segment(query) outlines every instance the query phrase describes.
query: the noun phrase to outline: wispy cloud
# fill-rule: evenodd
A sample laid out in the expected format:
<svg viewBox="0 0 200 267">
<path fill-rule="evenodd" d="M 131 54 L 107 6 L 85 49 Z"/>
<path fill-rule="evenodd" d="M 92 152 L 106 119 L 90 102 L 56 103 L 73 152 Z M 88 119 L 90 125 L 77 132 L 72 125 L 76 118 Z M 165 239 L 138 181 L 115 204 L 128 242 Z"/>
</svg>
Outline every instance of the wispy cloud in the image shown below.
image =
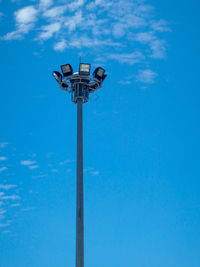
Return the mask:
<svg viewBox="0 0 200 267">
<path fill-rule="evenodd" d="M 72 1 L 68 6 L 68 7 L 70 11 L 74 11 L 83 6 L 83 5 L 85 1 L 86 0 L 74 0 L 76 1 Z"/>
<path fill-rule="evenodd" d="M 129 40 L 137 41 L 138 42 L 144 45 L 148 45 L 151 51 L 151 53 L 149 54 L 151 58 L 155 58 L 160 59 L 165 58 L 166 50 L 166 43 L 164 40 L 158 39 L 158 38 L 153 31 L 150 31 L 146 32 L 140 32 L 136 34 L 129 34 Z"/>
<path fill-rule="evenodd" d="M 66 49 L 67 45 L 67 44 L 66 40 L 62 39 L 64 40 L 61 40 L 58 42 L 54 44 L 54 50 L 57 51 L 64 51 Z"/>
<path fill-rule="evenodd" d="M 93 176 L 98 176 L 99 175 L 99 171 L 92 171 L 89 173 Z"/>
<path fill-rule="evenodd" d="M 80 26 L 84 27 L 82 23 L 85 23 L 85 20 L 83 18 L 82 11 L 80 10 L 78 11 L 72 16 L 68 19 L 66 17 L 66 22 L 65 20 L 64 25 L 69 31 L 70 32 L 74 31 L 76 28 L 77 27 L 79 26 L 82 27 Z"/>
<path fill-rule="evenodd" d="M 0 189 L 4 190 L 8 190 L 12 188 L 16 188 L 16 185 L 12 184 L 0 184 Z"/>
<path fill-rule="evenodd" d="M 97 170 L 96 171 L 93 167 L 89 167 L 85 169 L 84 168 L 84 172 L 88 173 L 93 176 L 98 176 L 100 172 Z"/>
<path fill-rule="evenodd" d="M 42 174 L 38 175 L 32 176 L 32 178 L 44 178 L 48 177 L 48 174 Z"/>
<path fill-rule="evenodd" d="M 31 165 L 36 164 L 36 161 L 28 160 L 23 160 L 19 163 L 21 163 L 21 165 L 27 166 Z"/>
<path fill-rule="evenodd" d="M 63 1 L 41 0 L 39 1 L 32 1 L 32 5 L 25 6 L 14 12 L 15 26 L 15 30 L 7 33 L 0 39 L 5 40 L 15 40 L 24 38 L 31 30 L 36 35 L 32 38 L 40 44 L 42 44 L 48 40 L 53 38 L 53 49 L 58 52 L 62 52 L 68 49 L 78 50 L 81 53 L 95 54 L 95 56 L 104 61 L 113 60 L 120 64 L 127 64 L 131 66 L 135 64 L 140 64 L 140 68 L 147 69 L 151 61 L 165 58 L 167 45 L 162 35 L 171 30 L 168 22 L 163 19 L 156 18 L 154 7 L 148 4 L 146 0 L 85 0 Z"/>
<path fill-rule="evenodd" d="M 5 223 L 1 223 L 1 219 L 0 222 L 0 228 L 2 228 L 6 227 L 10 225 L 10 222 Z"/>
<path fill-rule="evenodd" d="M 64 14 L 67 8 L 67 6 L 65 5 L 63 6 L 57 6 L 50 9 L 45 10 L 45 12 L 43 12 L 42 16 L 52 20 L 58 20 L 59 17 Z"/>
<path fill-rule="evenodd" d="M 166 21 L 162 19 L 157 21 L 155 20 L 151 21 L 151 28 L 156 31 L 161 32 L 170 32 L 171 30 L 170 26 L 169 28 L 169 23 Z"/>
<path fill-rule="evenodd" d="M 130 85 L 131 84 L 131 80 L 121 80 L 120 79 L 119 84 L 126 85 Z"/>
<path fill-rule="evenodd" d="M 31 169 L 35 169 L 39 168 L 39 165 L 29 165 L 28 168 Z"/>
<path fill-rule="evenodd" d="M 27 34 L 33 28 L 37 19 L 38 10 L 32 5 L 33 6 L 27 6 L 20 9 L 14 13 L 15 18 L 16 30 L 8 33 L 2 38 L 5 40 L 22 39 L 26 33 Z"/>
<path fill-rule="evenodd" d="M 11 205 L 20 204 L 15 202 L 17 201 L 18 203 L 20 199 L 20 196 L 15 193 L 10 193 L 9 189 L 10 190 L 13 191 L 13 189 L 18 187 L 17 186 L 13 184 L 0 184 L 0 190 L 4 190 L 2 191 L 0 191 L 0 228 L 4 228 L 9 226 L 11 224 L 11 220 L 8 220 L 7 218 L 7 214 Z"/>
<path fill-rule="evenodd" d="M 152 48 L 152 53 L 151 57 L 154 58 L 160 59 L 165 58 L 166 54 L 166 52 L 165 41 L 163 40 L 157 40 L 159 39 L 152 41 L 150 44 L 151 50 Z"/>
<path fill-rule="evenodd" d="M 155 81 L 155 79 L 157 75 L 156 73 L 149 69 L 145 69 L 147 70 L 140 70 L 137 76 L 137 81 L 143 83 L 154 83 Z"/>
<path fill-rule="evenodd" d="M 131 65 L 133 65 L 137 63 L 141 62 L 141 61 L 144 57 L 142 53 L 138 51 L 130 53 L 123 53 L 121 54 L 117 53 L 109 54 L 108 57 L 109 59 L 113 59 L 119 62 L 124 64 L 125 63 Z"/>
<path fill-rule="evenodd" d="M 0 173 L 8 169 L 6 166 L 4 166 L 0 168 Z"/>
<path fill-rule="evenodd" d="M 45 9 L 49 7 L 53 4 L 53 0 L 40 0 L 39 4 L 39 8 L 41 9 Z"/>
<path fill-rule="evenodd" d="M 79 36 L 74 35 L 70 41 L 69 42 L 69 47 L 74 48 L 78 48 L 80 49 L 86 47 L 84 48 L 101 47 L 105 47 L 103 46 L 112 47 L 121 47 L 121 44 L 118 42 L 112 41 L 111 39 L 107 39 L 101 40 L 95 37 L 96 38 L 92 38 L 86 35 Z"/>
<path fill-rule="evenodd" d="M 26 166 L 31 170 L 39 168 L 39 166 L 36 161 L 32 160 L 22 160 L 20 163 L 21 165 Z"/>
<path fill-rule="evenodd" d="M 39 5 L 37 4 L 23 7 L 14 13 L 16 27 L 15 31 L 6 34 L 3 38 L 4 40 L 13 39 L 20 39 L 32 29 L 39 30 L 36 40 L 46 40 L 52 38 L 55 33 L 59 33 L 60 39 L 54 46 L 55 51 L 62 51 L 68 48 L 73 47 L 81 49 L 83 47 L 91 47 L 91 43 L 93 42 L 93 47 L 101 45 L 107 47 L 116 42 L 112 39 L 120 39 L 125 44 L 130 33 L 134 33 L 142 31 L 165 32 L 170 30 L 168 23 L 162 19 L 157 20 L 153 19 L 154 15 L 154 8 L 143 1 L 119 0 L 120 1 L 111 0 L 113 1 L 97 0 L 91 1 L 81 0 L 77 0 L 65 3 L 61 5 L 57 2 L 50 0 L 40 0 Z M 73 32 L 75 29 L 79 30 L 81 34 L 78 35 L 80 46 L 75 40 Z M 38 19 L 43 19 L 43 23 L 40 28 L 34 26 Z M 70 44 L 72 44 L 67 46 L 66 41 Z M 64 38 L 67 34 L 67 40 Z M 86 38 L 85 36 L 90 36 L 90 38 Z M 96 38 L 97 34 L 100 38 Z"/>
<path fill-rule="evenodd" d="M 65 159 L 67 160 L 64 160 L 59 163 L 60 165 L 64 165 L 75 162 L 75 160 Z"/>
<path fill-rule="evenodd" d="M 15 204 L 11 204 L 10 207 L 15 208 L 15 207 L 19 207 L 21 205 L 18 203 L 13 203 Z"/>
<path fill-rule="evenodd" d="M 9 144 L 7 142 L 0 142 L 0 148 L 4 148 Z"/>
<path fill-rule="evenodd" d="M 7 157 L 2 156 L 1 158 L 0 156 L 0 161 L 6 161 L 7 159 Z"/>
<path fill-rule="evenodd" d="M 0 199 L 5 200 L 19 200 L 20 198 L 18 195 L 14 194 L 12 195 L 6 195 L 0 196 Z"/>
<path fill-rule="evenodd" d="M 52 23 L 48 25 L 46 25 L 42 27 L 42 31 L 39 35 L 37 39 L 41 41 L 41 40 L 45 40 L 49 39 L 56 33 L 58 33 L 61 27 L 61 23 L 57 22 L 53 23 Z"/>
</svg>

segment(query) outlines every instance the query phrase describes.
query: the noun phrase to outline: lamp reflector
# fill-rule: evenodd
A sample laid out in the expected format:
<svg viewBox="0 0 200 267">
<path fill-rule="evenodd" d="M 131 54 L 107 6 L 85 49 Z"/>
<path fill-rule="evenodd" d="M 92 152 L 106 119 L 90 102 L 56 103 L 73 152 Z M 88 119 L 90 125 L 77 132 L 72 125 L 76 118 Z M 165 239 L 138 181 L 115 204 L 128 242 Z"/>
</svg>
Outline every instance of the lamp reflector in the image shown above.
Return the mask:
<svg viewBox="0 0 200 267">
<path fill-rule="evenodd" d="M 69 64 L 64 64 L 66 65 L 61 65 L 61 69 L 64 76 L 65 77 L 69 76 L 73 74 L 73 70 L 71 65 Z"/>
<path fill-rule="evenodd" d="M 93 73 L 93 77 L 100 81 L 101 82 L 105 81 L 104 80 L 107 76 L 105 73 L 104 75 L 105 71 L 103 68 L 99 67 L 98 68 L 97 67 Z"/>
<path fill-rule="evenodd" d="M 80 63 L 79 70 L 79 74 L 82 75 L 89 75 L 90 73 L 90 71 L 91 65 L 86 63 Z"/>
<path fill-rule="evenodd" d="M 62 82 L 62 77 L 61 73 L 57 71 L 53 71 L 52 76 L 53 74 L 53 76 L 59 84 L 60 83 Z"/>
<path fill-rule="evenodd" d="M 101 77 L 103 77 L 103 75 L 105 72 L 105 70 L 101 68 L 99 68 L 97 72 L 97 75 Z"/>
</svg>

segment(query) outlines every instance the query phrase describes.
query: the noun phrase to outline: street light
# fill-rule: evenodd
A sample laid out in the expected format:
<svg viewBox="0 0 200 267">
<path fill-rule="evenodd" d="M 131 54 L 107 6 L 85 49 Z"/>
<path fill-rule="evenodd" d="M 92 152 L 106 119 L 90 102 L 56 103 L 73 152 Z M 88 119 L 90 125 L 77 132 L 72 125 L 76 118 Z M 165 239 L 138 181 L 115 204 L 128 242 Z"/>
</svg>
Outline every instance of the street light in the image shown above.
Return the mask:
<svg viewBox="0 0 200 267">
<path fill-rule="evenodd" d="M 53 71 L 52 75 L 53 75 L 57 82 L 60 83 L 62 82 L 62 75 L 57 71 Z"/>
<path fill-rule="evenodd" d="M 67 77 L 73 74 L 73 70 L 70 64 L 65 64 L 67 65 L 61 65 L 61 69 L 64 77 Z"/>
<path fill-rule="evenodd" d="M 91 65 L 87 63 L 80 63 L 79 70 L 79 74 L 82 75 L 86 75 L 86 76 L 90 75 L 90 71 Z"/>
<path fill-rule="evenodd" d="M 105 73 L 104 75 L 105 71 L 103 68 L 99 67 L 98 68 L 97 67 L 93 73 L 93 77 L 101 82 L 105 81 L 104 80 L 107 76 Z"/>
<path fill-rule="evenodd" d="M 102 87 L 102 83 L 107 76 L 103 68 L 99 67 L 93 72 L 93 78 L 90 77 L 90 71 L 91 65 L 87 63 L 80 63 L 79 72 L 74 72 L 70 64 L 62 65 L 61 68 L 64 77 L 57 71 L 53 71 L 53 75 L 62 90 L 68 91 L 71 95 L 71 99 L 77 106 L 77 197 L 76 220 L 76 267 L 84 267 L 84 216 L 83 177 L 83 114 L 82 107 L 83 103 L 88 102 L 90 93 L 93 93 L 97 90 Z"/>
</svg>

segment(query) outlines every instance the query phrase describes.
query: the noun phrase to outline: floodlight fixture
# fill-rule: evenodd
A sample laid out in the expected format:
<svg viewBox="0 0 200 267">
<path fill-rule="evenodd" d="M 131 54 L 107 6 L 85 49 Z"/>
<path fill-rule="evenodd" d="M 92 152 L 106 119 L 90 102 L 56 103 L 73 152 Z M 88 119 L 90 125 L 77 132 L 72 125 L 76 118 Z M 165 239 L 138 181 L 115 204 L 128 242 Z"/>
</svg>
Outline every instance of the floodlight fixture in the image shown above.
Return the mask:
<svg viewBox="0 0 200 267">
<path fill-rule="evenodd" d="M 62 82 L 62 77 L 61 73 L 57 71 L 53 71 L 52 76 L 53 74 L 53 76 L 59 84 L 60 83 Z"/>
<path fill-rule="evenodd" d="M 79 74 L 81 75 L 85 75 L 89 76 L 90 75 L 90 71 L 91 65 L 87 63 L 80 63 L 79 70 Z"/>
<path fill-rule="evenodd" d="M 78 72 L 73 72 L 73 67 L 69 64 L 61 65 L 61 68 L 63 75 L 57 71 L 54 71 L 53 74 L 54 77 L 57 81 L 61 89 L 70 93 L 71 95 L 71 100 L 76 104 L 80 101 L 83 103 L 87 103 L 89 99 L 89 95 L 92 93 L 96 92 L 98 89 L 102 87 L 102 84 L 104 80 L 107 76 L 105 73 L 105 69 L 101 67 L 96 68 L 93 73 L 93 77 L 90 77 L 90 74 L 91 64 L 85 63 L 80 63 Z"/>
<path fill-rule="evenodd" d="M 69 64 L 64 64 L 66 65 L 61 65 L 61 69 L 64 77 L 67 77 L 72 75 L 73 73 L 73 69 L 71 65 Z"/>
<path fill-rule="evenodd" d="M 69 86 L 65 81 L 61 83 L 61 86 L 63 90 L 67 90 L 67 89 Z"/>
<path fill-rule="evenodd" d="M 97 67 L 93 73 L 93 77 L 98 80 L 98 81 L 103 82 L 104 80 L 107 76 L 105 73 L 105 69 L 104 69 L 100 67 L 98 67 L 98 69 Z"/>
</svg>

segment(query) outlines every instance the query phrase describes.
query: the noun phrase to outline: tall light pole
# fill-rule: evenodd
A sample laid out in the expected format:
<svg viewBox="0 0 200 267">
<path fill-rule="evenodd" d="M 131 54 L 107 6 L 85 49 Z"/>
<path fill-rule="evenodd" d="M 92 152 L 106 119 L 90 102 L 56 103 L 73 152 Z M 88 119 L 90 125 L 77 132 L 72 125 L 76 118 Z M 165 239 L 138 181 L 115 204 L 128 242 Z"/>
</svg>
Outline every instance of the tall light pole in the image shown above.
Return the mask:
<svg viewBox="0 0 200 267">
<path fill-rule="evenodd" d="M 71 95 L 71 99 L 77 106 L 77 195 L 76 218 L 76 267 L 84 267 L 84 197 L 83 174 L 83 103 L 88 102 L 90 93 L 93 93 L 97 90 L 102 87 L 102 84 L 107 75 L 105 74 L 105 70 L 100 67 L 96 68 L 93 74 L 93 78 L 90 77 L 90 71 L 91 65 L 84 63 L 80 63 L 79 72 L 73 72 L 72 66 L 69 64 L 63 65 L 61 66 L 62 74 L 57 71 L 52 72 L 54 77 L 58 83 L 62 90 L 68 91 Z"/>
</svg>

